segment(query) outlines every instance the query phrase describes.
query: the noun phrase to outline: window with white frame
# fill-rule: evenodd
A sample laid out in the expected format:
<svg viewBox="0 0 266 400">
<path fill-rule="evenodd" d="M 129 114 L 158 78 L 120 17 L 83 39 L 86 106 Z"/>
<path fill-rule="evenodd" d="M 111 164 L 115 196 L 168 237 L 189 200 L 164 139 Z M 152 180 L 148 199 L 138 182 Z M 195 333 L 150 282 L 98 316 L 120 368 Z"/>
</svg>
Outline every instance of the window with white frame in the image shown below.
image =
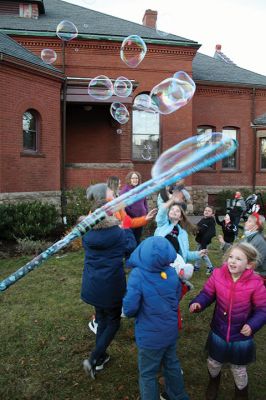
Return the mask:
<svg viewBox="0 0 266 400">
<path fill-rule="evenodd" d="M 237 163 L 238 160 L 237 159 L 238 154 L 237 149 L 233 154 L 227 157 L 223 158 L 222 163 L 222 168 L 225 169 L 229 169 L 234 170 L 238 168 Z M 224 127 L 222 131 L 224 135 L 225 135 L 230 138 L 236 140 L 238 140 L 239 133 L 239 129 L 234 127 Z"/>
<path fill-rule="evenodd" d="M 160 151 L 160 114 L 143 110 L 133 109 L 132 114 L 132 160 L 149 161 L 154 161 L 158 158 Z"/>
</svg>

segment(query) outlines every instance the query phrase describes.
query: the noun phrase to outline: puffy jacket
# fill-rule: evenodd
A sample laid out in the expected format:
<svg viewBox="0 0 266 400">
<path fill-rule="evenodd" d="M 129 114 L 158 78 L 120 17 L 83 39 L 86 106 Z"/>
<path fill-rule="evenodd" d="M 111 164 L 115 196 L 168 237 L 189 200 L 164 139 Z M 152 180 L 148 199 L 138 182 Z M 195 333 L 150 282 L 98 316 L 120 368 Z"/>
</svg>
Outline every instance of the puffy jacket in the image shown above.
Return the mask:
<svg viewBox="0 0 266 400">
<path fill-rule="evenodd" d="M 187 232 L 178 224 L 177 226 L 179 233 L 178 232 L 179 251 L 181 255 L 185 262 L 198 260 L 201 258 L 198 251 L 189 251 L 189 241 Z M 154 236 L 162 236 L 164 237 L 170 233 L 173 229 L 175 225 L 171 223 L 168 217 L 168 209 L 162 205 L 159 209 L 156 216 L 157 228 L 155 231 Z"/>
<path fill-rule="evenodd" d="M 251 327 L 253 334 L 259 330 L 266 322 L 266 289 L 264 286 L 262 278 L 250 269 L 245 270 L 239 279 L 234 282 L 228 269 L 227 262 L 220 268 L 215 268 L 212 274 L 205 284 L 202 291 L 189 303 L 199 303 L 202 311 L 216 300 L 215 308 L 211 324 L 211 329 L 219 336 L 228 342 L 231 341 L 249 340 L 251 336 L 245 336 L 239 332 L 246 323 Z"/>
<path fill-rule="evenodd" d="M 110 308 L 120 306 L 126 289 L 126 280 L 123 265 L 123 259 L 126 254 L 130 254 L 136 246 L 136 242 L 133 232 L 129 229 L 122 229 L 118 226 L 119 222 L 115 217 L 108 217 L 102 221 L 84 235 L 82 241 L 85 252 L 84 266 L 81 290 L 81 299 L 85 302 L 94 306 L 105 308 Z"/>
<path fill-rule="evenodd" d="M 206 250 L 207 245 L 211 243 L 211 239 L 216 235 L 215 225 L 215 221 L 213 217 L 203 217 L 197 224 L 198 228 L 198 232 L 195 239 L 199 243 L 200 243 L 202 248 Z"/>
<path fill-rule="evenodd" d="M 136 317 L 135 324 L 135 334 L 137 346 L 141 348 L 148 348 L 157 349 L 166 347 L 176 342 L 178 334 L 178 305 L 181 294 L 181 285 L 174 268 L 169 266 L 175 259 L 176 253 L 172 245 L 165 238 L 159 237 L 149 237 L 140 244 L 131 255 L 127 264 L 133 268 L 130 274 L 127 287 L 127 292 L 123 300 L 123 310 L 126 316 L 131 317 Z M 163 271 L 166 275 L 160 275 Z"/>
</svg>

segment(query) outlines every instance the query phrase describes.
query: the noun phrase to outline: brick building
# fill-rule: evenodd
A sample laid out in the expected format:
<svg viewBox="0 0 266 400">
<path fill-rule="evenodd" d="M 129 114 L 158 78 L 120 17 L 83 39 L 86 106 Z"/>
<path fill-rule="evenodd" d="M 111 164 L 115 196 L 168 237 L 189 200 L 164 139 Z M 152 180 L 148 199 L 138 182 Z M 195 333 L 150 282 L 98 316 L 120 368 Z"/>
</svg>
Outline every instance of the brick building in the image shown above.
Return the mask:
<svg viewBox="0 0 266 400">
<path fill-rule="evenodd" d="M 252 190 L 266 190 L 266 77 L 238 67 L 222 53 L 218 44 L 213 58 L 199 53 L 200 43 L 174 35 L 159 36 L 155 28 L 157 11 L 147 10 L 140 25 L 58 0 L 0 1 L 0 108 L 1 112 L 0 131 L 0 201 L 34 197 L 50 199 L 60 202 L 61 194 L 65 189 L 81 186 L 87 187 L 91 182 L 104 181 L 108 175 L 117 175 L 123 180 L 128 171 L 135 169 L 142 173 L 144 180 L 149 179 L 152 165 L 161 152 L 189 136 L 212 131 L 224 131 L 239 141 L 239 147 L 236 154 L 186 179 L 187 185 L 201 202 L 209 200 L 224 188 L 248 188 Z M 181 70 L 187 72 L 196 83 L 196 91 L 191 103 L 171 114 L 163 115 L 142 113 L 132 109 L 132 104 L 137 95 L 150 92 L 155 85 Z M 114 96 L 104 101 L 88 96 L 88 83 L 97 75 L 105 75 L 114 81 L 118 76 L 126 76 L 133 84 L 132 95 L 124 99 Z M 120 47 L 124 38 L 132 34 L 139 35 L 146 43 L 148 50 L 144 59 L 137 68 L 130 68 L 120 59 Z M 72 40 L 62 42 L 55 32 L 61 20 L 69 20 L 78 28 L 78 36 Z M 130 113 L 129 122 L 121 126 L 110 115 L 110 104 L 118 100 L 126 105 Z M 40 56 L 42 49 L 53 49 L 57 55 L 56 62 L 50 65 L 42 61 Z M 150 151 L 149 159 L 143 157 L 142 148 L 148 144 Z M 122 129 L 122 134 L 117 134 L 118 129 Z"/>
</svg>

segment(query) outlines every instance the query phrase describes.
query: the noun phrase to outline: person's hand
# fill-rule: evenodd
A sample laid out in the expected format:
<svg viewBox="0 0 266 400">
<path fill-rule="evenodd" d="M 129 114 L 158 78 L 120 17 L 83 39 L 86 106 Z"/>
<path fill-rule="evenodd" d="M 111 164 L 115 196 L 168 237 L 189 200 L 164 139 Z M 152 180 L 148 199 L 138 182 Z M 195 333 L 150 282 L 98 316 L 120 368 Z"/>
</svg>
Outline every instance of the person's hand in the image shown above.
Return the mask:
<svg viewBox="0 0 266 400">
<path fill-rule="evenodd" d="M 148 221 L 154 218 L 157 213 L 158 209 L 157 208 L 153 208 L 155 209 L 150 210 L 146 216 L 145 217 L 146 220 Z"/>
<path fill-rule="evenodd" d="M 207 249 L 203 249 L 199 251 L 199 252 L 200 257 L 203 257 L 207 255 L 208 254 L 208 250 Z"/>
<path fill-rule="evenodd" d="M 223 245 L 225 243 L 224 239 L 222 235 L 218 235 L 218 239 L 221 244 Z"/>
<path fill-rule="evenodd" d="M 192 303 L 189 308 L 190 313 L 195 313 L 200 312 L 201 308 L 201 305 L 198 303 Z"/>
<path fill-rule="evenodd" d="M 252 334 L 252 330 L 250 326 L 247 324 L 245 324 L 242 328 L 240 332 L 241 333 L 245 336 L 250 336 Z"/>
</svg>

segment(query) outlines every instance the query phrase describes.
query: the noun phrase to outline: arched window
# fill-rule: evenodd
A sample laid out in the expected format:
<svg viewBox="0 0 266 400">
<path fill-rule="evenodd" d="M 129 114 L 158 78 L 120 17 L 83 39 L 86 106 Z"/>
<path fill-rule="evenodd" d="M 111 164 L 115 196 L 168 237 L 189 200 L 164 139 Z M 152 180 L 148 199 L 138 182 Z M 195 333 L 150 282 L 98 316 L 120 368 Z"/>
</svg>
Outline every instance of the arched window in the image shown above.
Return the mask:
<svg viewBox="0 0 266 400">
<path fill-rule="evenodd" d="M 197 127 L 198 142 L 197 145 L 201 147 L 206 145 L 210 141 L 211 135 L 212 132 L 216 132 L 214 131 L 216 130 L 214 126 L 205 125 L 201 125 Z M 216 165 L 215 163 L 209 167 L 205 168 L 208 169 L 215 169 Z"/>
<path fill-rule="evenodd" d="M 28 151 L 37 152 L 39 149 L 39 120 L 38 113 L 34 110 L 30 109 L 23 113 L 23 149 L 24 151 Z"/>
<path fill-rule="evenodd" d="M 238 152 L 236 149 L 235 153 L 230 156 L 226 157 L 223 159 L 222 160 L 222 169 L 237 169 L 238 167 Z M 227 136 L 232 139 L 238 140 L 239 134 L 239 128 L 233 127 L 224 127 L 222 132 Z"/>
<path fill-rule="evenodd" d="M 142 111 L 133 108 L 132 117 L 132 160 L 150 161 L 154 161 L 158 158 L 159 154 L 160 144 L 160 114 L 151 112 L 140 110 Z"/>
</svg>

